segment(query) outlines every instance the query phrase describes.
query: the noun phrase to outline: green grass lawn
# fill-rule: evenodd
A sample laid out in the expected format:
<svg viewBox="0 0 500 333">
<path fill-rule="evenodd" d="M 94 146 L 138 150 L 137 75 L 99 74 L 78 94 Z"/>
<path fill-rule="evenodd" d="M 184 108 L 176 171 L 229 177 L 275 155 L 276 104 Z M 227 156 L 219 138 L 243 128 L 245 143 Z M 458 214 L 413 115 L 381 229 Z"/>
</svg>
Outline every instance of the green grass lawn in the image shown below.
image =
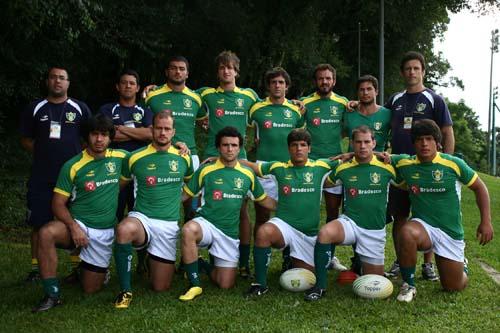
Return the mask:
<svg viewBox="0 0 500 333">
<path fill-rule="evenodd" d="M 385 300 L 372 301 L 358 298 L 352 292 L 350 286 L 341 286 L 335 283 L 336 272 L 329 272 L 329 288 L 326 297 L 319 302 L 311 303 L 304 302 L 301 293 L 296 294 L 280 290 L 278 282 L 281 259 L 281 254 L 275 250 L 269 272 L 270 292 L 259 299 L 245 300 L 242 295 L 249 285 L 249 281 L 239 280 L 235 289 L 225 291 L 217 289 L 203 276 L 204 295 L 189 303 L 182 303 L 176 299 L 187 288 L 187 282 L 180 275 L 175 276 L 172 289 L 162 294 L 149 290 L 147 280 L 137 277 L 133 280 L 134 300 L 128 310 L 115 310 L 112 303 L 119 289 L 117 278 L 113 275 L 111 282 L 103 291 L 95 295 L 85 296 L 77 286 L 61 286 L 64 305 L 45 313 L 31 314 L 30 310 L 42 297 L 41 285 L 21 283 L 29 269 L 29 247 L 26 242 L 27 238 L 19 235 L 28 231 L 23 228 L 5 229 L 1 237 L 0 252 L 3 259 L 0 264 L 0 288 L 2 295 L 0 306 L 0 332 L 64 332 L 185 331 L 315 332 L 320 331 L 451 331 L 500 332 L 500 288 L 479 266 L 480 260 L 500 271 L 500 243 L 498 235 L 488 246 L 481 247 L 474 238 L 479 216 L 471 190 L 463 190 L 463 214 L 467 244 L 466 252 L 470 265 L 470 281 L 467 289 L 460 293 L 446 293 L 440 290 L 439 283 L 417 280 L 418 293 L 415 302 L 404 305 L 396 301 L 399 281 L 395 283 L 393 296 Z M 482 175 L 490 191 L 492 212 L 496 231 L 500 233 L 500 180 Z M 351 248 L 337 247 L 337 254 L 346 264 L 351 254 Z M 394 257 L 391 240 L 386 247 L 386 267 L 390 266 Z M 69 270 L 64 262 L 67 257 L 61 250 L 60 276 L 66 274 Z M 416 271 L 420 277 L 420 266 Z"/>
</svg>

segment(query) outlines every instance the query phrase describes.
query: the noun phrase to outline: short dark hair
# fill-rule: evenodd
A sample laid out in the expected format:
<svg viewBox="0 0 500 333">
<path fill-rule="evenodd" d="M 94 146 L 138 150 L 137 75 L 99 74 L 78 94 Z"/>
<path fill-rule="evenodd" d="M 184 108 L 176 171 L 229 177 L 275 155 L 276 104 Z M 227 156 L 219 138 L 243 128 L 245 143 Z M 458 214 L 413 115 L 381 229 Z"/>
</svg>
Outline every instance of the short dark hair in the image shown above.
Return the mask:
<svg viewBox="0 0 500 333">
<path fill-rule="evenodd" d="M 230 126 L 226 126 L 217 133 L 215 139 L 215 145 L 217 148 L 220 147 L 221 141 L 223 137 L 237 137 L 239 140 L 239 147 L 243 147 L 243 138 L 240 132 L 234 127 Z"/>
<path fill-rule="evenodd" d="M 176 61 L 180 62 L 184 62 L 186 64 L 186 68 L 189 73 L 190 67 L 189 62 L 186 57 L 185 57 L 181 55 L 174 55 L 169 58 L 166 64 L 166 68 L 167 70 L 170 65 L 170 63 Z"/>
<path fill-rule="evenodd" d="M 115 128 L 112 120 L 108 117 L 100 113 L 94 115 L 82 122 L 80 129 L 80 134 L 83 140 L 88 143 L 89 134 L 96 131 L 104 133 L 108 133 L 111 140 L 113 140 L 115 135 Z"/>
<path fill-rule="evenodd" d="M 287 138 L 287 142 L 288 146 L 290 146 L 292 142 L 301 141 L 306 141 L 307 145 L 310 146 L 311 144 L 311 137 L 310 133 L 306 130 L 301 128 L 295 128 L 297 129 L 293 129 L 288 135 Z"/>
<path fill-rule="evenodd" d="M 358 90 L 361 83 L 368 82 L 372 83 L 373 87 L 378 91 L 378 82 L 377 78 L 371 75 L 364 75 L 360 77 L 359 77 L 356 84 L 356 90 Z"/>
<path fill-rule="evenodd" d="M 49 67 L 46 74 L 46 78 L 48 79 L 51 71 L 54 69 L 60 69 L 65 71 L 67 76 L 67 79 L 69 82 L 70 78 L 69 73 L 67 67 L 67 66 L 60 64 L 54 64 L 50 66 Z"/>
<path fill-rule="evenodd" d="M 353 129 L 352 133 L 351 134 L 351 140 L 354 140 L 355 136 L 359 133 L 370 133 L 372 140 L 376 140 L 375 139 L 374 131 L 369 127 L 365 125 L 361 125 Z"/>
<path fill-rule="evenodd" d="M 441 144 L 442 139 L 442 135 L 441 130 L 434 120 L 428 119 L 422 119 L 414 122 L 411 129 L 411 139 L 413 144 L 419 137 L 429 135 L 433 137 L 437 144 Z"/>
<path fill-rule="evenodd" d="M 336 77 L 336 70 L 332 65 L 325 63 L 323 64 L 318 64 L 315 68 L 313 74 L 313 78 L 315 81 L 317 73 L 317 72 L 327 70 L 331 72 L 332 72 L 334 80 Z"/>
<path fill-rule="evenodd" d="M 264 79 L 266 88 L 269 88 L 269 84 L 271 80 L 277 77 L 282 76 L 285 80 L 287 87 L 291 87 L 291 79 L 289 75 L 286 71 L 286 70 L 281 67 L 274 67 L 266 72 L 264 76 Z"/>
<path fill-rule="evenodd" d="M 175 129 L 175 120 L 170 110 L 161 110 L 161 111 L 155 114 L 154 114 L 152 122 L 153 125 L 153 127 L 157 120 L 158 119 L 172 118 L 172 125 Z"/>
<path fill-rule="evenodd" d="M 236 72 L 237 73 L 239 73 L 240 69 L 240 60 L 237 55 L 233 52 L 229 50 L 225 50 L 220 53 L 219 53 L 215 59 L 215 63 L 218 68 L 221 64 L 224 65 L 228 66 L 227 65 L 231 64 L 233 65 Z"/>
<path fill-rule="evenodd" d="M 138 85 L 140 84 L 140 78 L 138 72 L 132 69 L 128 68 L 127 69 L 123 69 L 119 74 L 117 78 L 117 82 L 115 83 L 120 83 L 121 78 L 125 75 L 134 76 Z"/>
<path fill-rule="evenodd" d="M 411 60 L 417 60 L 421 63 L 422 71 L 425 71 L 425 60 L 424 56 L 420 52 L 414 51 L 408 51 L 403 57 L 400 64 L 400 71 L 402 72 L 406 63 Z"/>
</svg>

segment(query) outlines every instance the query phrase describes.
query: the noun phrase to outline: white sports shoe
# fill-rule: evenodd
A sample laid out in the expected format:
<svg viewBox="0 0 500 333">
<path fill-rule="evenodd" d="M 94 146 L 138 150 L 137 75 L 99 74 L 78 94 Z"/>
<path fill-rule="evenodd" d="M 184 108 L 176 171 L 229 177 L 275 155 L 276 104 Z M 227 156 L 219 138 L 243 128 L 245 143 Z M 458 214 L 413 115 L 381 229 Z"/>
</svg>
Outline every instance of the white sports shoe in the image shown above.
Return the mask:
<svg viewBox="0 0 500 333">
<path fill-rule="evenodd" d="M 331 260 L 329 264 L 328 269 L 332 269 L 338 271 L 347 271 L 348 269 L 346 266 L 342 265 L 339 259 L 335 256 L 331 259 Z"/>
<path fill-rule="evenodd" d="M 397 300 L 403 302 L 411 302 L 416 296 L 416 287 L 412 286 L 411 287 L 408 283 L 404 282 L 401 287 L 399 293 L 397 297 Z"/>
</svg>

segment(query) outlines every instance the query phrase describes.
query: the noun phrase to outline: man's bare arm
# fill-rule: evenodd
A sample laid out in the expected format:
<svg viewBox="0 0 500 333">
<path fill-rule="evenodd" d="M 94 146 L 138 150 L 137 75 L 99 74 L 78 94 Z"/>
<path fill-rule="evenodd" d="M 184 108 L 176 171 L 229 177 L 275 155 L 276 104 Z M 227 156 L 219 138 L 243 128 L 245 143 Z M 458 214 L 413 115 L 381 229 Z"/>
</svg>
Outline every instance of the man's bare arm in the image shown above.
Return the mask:
<svg viewBox="0 0 500 333">
<path fill-rule="evenodd" d="M 455 142 L 453 127 L 451 125 L 449 126 L 445 126 L 441 128 L 443 147 L 443 152 L 449 154 L 454 154 Z"/>
<path fill-rule="evenodd" d="M 490 204 L 490 200 L 488 191 L 485 185 L 479 177 L 475 181 L 469 188 L 474 191 L 476 199 L 476 203 L 480 211 L 480 217 L 481 221 L 477 229 L 476 237 L 481 245 L 485 245 L 493 239 L 493 227 L 491 221 Z"/>
<path fill-rule="evenodd" d="M 63 195 L 59 193 L 54 193 L 52 204 L 52 208 L 55 218 L 59 221 L 63 222 L 67 226 L 70 231 L 71 237 L 76 247 L 86 247 L 88 244 L 88 239 L 85 233 L 82 229 L 74 219 L 68 209 L 67 204 L 69 197 Z"/>
</svg>

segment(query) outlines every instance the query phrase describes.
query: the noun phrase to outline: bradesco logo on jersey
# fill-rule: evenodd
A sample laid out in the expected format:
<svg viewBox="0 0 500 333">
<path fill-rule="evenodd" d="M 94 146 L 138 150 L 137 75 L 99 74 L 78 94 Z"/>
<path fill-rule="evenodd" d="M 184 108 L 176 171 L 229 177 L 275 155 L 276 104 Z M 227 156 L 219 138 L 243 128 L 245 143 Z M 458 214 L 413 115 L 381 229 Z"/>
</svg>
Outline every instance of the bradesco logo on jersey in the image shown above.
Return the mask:
<svg viewBox="0 0 500 333">
<path fill-rule="evenodd" d="M 178 177 L 162 177 L 150 176 L 146 176 L 146 185 L 149 186 L 156 186 L 157 184 L 164 183 L 171 183 L 180 182 L 182 178 Z"/>
<path fill-rule="evenodd" d="M 219 201 L 225 199 L 236 199 L 240 200 L 243 199 L 243 195 L 237 194 L 225 193 L 221 190 L 214 190 L 212 193 L 212 199 L 215 201 Z"/>
<path fill-rule="evenodd" d="M 422 193 L 441 193 L 446 192 L 446 188 L 440 187 L 435 188 L 433 187 L 420 187 L 419 185 L 413 184 L 415 185 L 410 185 L 409 188 L 412 194 L 417 196 L 418 195 Z"/>
<path fill-rule="evenodd" d="M 215 111 L 216 118 L 217 117 L 223 117 L 225 113 L 224 109 L 222 108 L 217 108 Z"/>
<path fill-rule="evenodd" d="M 90 192 L 94 191 L 98 188 L 105 185 L 118 183 L 118 179 L 106 179 L 108 180 L 100 181 L 86 181 L 84 184 L 84 189 L 86 192 Z"/>
<path fill-rule="evenodd" d="M 157 184 L 157 180 L 156 176 L 146 176 L 146 185 L 149 186 L 155 186 Z"/>
</svg>

